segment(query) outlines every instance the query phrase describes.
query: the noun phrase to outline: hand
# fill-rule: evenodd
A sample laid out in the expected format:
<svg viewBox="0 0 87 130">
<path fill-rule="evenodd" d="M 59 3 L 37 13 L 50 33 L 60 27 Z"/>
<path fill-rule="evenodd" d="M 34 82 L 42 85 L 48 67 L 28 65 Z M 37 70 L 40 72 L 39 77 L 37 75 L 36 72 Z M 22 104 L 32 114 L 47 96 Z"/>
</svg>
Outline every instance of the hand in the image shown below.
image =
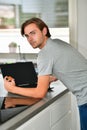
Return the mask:
<svg viewBox="0 0 87 130">
<path fill-rule="evenodd" d="M 10 76 L 5 76 L 4 81 L 4 86 L 7 91 L 11 92 L 11 91 L 15 86 L 16 85 L 15 82 L 14 78 L 13 78 Z"/>
<path fill-rule="evenodd" d="M 5 98 L 5 102 L 4 105 L 5 103 L 5 108 L 15 107 L 16 106 L 12 97 L 7 97 Z"/>
<path fill-rule="evenodd" d="M 50 83 L 58 80 L 56 77 L 51 75 L 50 78 Z"/>
</svg>

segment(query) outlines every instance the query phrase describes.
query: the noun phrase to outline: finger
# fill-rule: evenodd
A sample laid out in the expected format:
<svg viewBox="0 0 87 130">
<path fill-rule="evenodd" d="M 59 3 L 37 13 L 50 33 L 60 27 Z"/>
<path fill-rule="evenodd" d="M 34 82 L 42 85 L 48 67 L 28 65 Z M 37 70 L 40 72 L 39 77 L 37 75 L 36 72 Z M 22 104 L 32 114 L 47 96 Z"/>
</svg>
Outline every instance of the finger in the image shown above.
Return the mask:
<svg viewBox="0 0 87 130">
<path fill-rule="evenodd" d="M 10 82 L 11 82 L 15 79 L 14 78 L 10 76 L 7 76 L 4 78 Z"/>
<path fill-rule="evenodd" d="M 9 80 L 12 79 L 8 76 L 5 76 L 4 78 L 5 80 Z"/>
<path fill-rule="evenodd" d="M 10 82 L 15 83 L 15 80 L 14 79 Z"/>
<path fill-rule="evenodd" d="M 8 80 L 8 76 L 5 76 L 4 79 L 7 80 Z"/>
</svg>

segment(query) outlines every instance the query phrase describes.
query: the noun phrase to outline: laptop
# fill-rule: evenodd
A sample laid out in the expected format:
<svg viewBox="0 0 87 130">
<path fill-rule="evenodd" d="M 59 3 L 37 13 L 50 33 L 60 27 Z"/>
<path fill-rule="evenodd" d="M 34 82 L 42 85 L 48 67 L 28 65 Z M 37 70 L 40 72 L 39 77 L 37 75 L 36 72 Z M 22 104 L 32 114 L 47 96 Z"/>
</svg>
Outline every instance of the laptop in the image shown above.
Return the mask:
<svg viewBox="0 0 87 130">
<path fill-rule="evenodd" d="M 6 76 L 12 76 L 15 80 L 17 86 L 22 87 L 27 87 L 25 88 L 32 87 L 36 87 L 37 85 L 37 75 L 33 62 L 18 62 L 16 63 L 12 63 L 0 65 L 1 71 L 3 78 Z"/>
</svg>

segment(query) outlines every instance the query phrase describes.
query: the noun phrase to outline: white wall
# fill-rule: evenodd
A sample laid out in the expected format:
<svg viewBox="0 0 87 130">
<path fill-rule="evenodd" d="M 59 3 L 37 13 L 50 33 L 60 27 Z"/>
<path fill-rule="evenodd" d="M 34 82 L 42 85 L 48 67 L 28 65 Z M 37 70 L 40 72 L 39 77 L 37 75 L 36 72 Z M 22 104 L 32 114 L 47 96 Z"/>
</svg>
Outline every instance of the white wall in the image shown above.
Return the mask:
<svg viewBox="0 0 87 130">
<path fill-rule="evenodd" d="M 78 0 L 78 49 L 87 59 L 87 0 Z"/>
<path fill-rule="evenodd" d="M 69 19 L 70 35 L 70 40 L 71 44 L 79 50 L 85 57 L 86 59 L 87 57 L 87 12 L 86 14 L 87 10 L 87 0 L 69 0 Z"/>
<path fill-rule="evenodd" d="M 70 43 L 81 52 L 83 56 L 87 59 L 87 0 L 69 0 L 69 24 L 70 34 L 69 32 L 70 36 Z M 80 129 L 79 118 L 79 114 L 77 105 L 76 100 L 76 99 L 72 94 L 72 130 L 78 130 Z"/>
</svg>

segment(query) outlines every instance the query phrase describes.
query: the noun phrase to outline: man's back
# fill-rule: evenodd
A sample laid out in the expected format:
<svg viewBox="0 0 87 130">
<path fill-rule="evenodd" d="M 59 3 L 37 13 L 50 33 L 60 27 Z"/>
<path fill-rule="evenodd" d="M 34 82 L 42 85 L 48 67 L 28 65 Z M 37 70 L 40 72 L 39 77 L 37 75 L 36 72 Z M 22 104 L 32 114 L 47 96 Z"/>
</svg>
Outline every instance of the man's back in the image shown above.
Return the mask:
<svg viewBox="0 0 87 130">
<path fill-rule="evenodd" d="M 86 102 L 87 97 L 85 93 L 85 89 L 87 88 L 87 60 L 75 49 L 69 44 L 66 43 L 60 40 L 56 39 L 52 40 L 53 39 L 48 39 L 48 40 L 45 46 L 40 52 L 38 58 L 39 71 L 39 75 L 45 75 L 52 74 L 54 75 L 66 85 L 66 87 L 68 87 L 77 97 L 78 104 L 82 104 Z"/>
</svg>

